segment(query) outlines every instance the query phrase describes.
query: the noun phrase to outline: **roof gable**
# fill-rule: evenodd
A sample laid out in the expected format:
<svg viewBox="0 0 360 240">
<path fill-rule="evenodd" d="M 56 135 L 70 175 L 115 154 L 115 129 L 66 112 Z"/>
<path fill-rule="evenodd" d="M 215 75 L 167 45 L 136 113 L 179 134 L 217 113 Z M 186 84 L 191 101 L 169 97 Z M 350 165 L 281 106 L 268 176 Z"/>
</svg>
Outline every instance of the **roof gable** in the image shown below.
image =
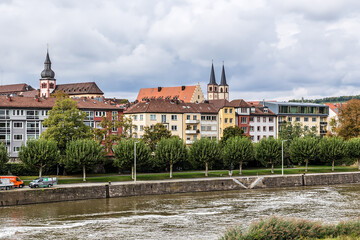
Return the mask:
<svg viewBox="0 0 360 240">
<path fill-rule="evenodd" d="M 80 83 L 62 84 L 56 85 L 55 91 L 62 91 L 67 94 L 70 95 L 92 94 L 98 94 L 102 95 L 104 94 L 99 88 L 95 82 L 83 82 L 85 83 Z"/>
<path fill-rule="evenodd" d="M 196 88 L 196 86 L 179 86 L 175 87 L 169 87 L 147 88 L 141 88 L 138 95 L 137 100 L 137 101 L 142 102 L 140 101 L 145 101 L 145 99 L 176 99 L 180 100 L 184 102 L 190 102 L 192 98 Z"/>
</svg>

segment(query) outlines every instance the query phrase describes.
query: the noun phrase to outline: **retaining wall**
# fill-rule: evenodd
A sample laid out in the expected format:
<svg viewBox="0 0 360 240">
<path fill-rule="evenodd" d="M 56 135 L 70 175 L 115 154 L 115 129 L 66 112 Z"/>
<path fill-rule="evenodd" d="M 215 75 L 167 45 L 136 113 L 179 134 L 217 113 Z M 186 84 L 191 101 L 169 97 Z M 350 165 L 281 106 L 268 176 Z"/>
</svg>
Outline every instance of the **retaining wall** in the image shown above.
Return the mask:
<svg viewBox="0 0 360 240">
<path fill-rule="evenodd" d="M 270 176 L 248 177 L 225 178 L 207 179 L 185 180 L 153 181 L 132 183 L 118 183 L 98 185 L 76 186 L 71 186 L 61 185 L 52 188 L 34 189 L 22 189 L 7 191 L 0 191 L 0 206 L 7 206 L 29 204 L 79 200 L 123 197 L 132 196 L 166 194 L 214 191 L 241 190 L 261 188 L 272 188 L 291 187 L 338 184 L 360 183 L 360 172 L 354 172 L 350 173 L 310 174 L 302 175 Z"/>
</svg>

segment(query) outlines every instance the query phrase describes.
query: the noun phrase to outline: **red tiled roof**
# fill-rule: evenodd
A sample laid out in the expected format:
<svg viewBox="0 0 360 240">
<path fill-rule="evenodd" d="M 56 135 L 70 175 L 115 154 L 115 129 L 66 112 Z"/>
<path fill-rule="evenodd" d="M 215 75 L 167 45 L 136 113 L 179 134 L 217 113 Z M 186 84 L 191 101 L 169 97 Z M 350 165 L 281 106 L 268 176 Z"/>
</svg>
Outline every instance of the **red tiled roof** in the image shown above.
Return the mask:
<svg viewBox="0 0 360 240">
<path fill-rule="evenodd" d="M 12 97 L 8 98 L 7 96 L 0 96 L 0 108 L 20 108 L 43 109 L 50 109 L 55 105 L 56 98 L 46 98 L 22 97 L 16 96 L 18 97 Z M 122 110 L 115 106 L 101 102 L 91 99 L 77 99 L 72 99 L 77 102 L 78 109 L 109 110 Z"/>
<path fill-rule="evenodd" d="M 210 102 L 217 110 L 218 112 L 221 109 L 225 107 L 236 107 L 236 104 L 228 101 L 225 99 L 220 99 L 216 100 L 209 100 L 209 104 Z"/>
<path fill-rule="evenodd" d="M 27 91 L 20 94 L 24 97 L 32 97 L 39 96 L 39 90 L 33 90 L 31 91 Z"/>
<path fill-rule="evenodd" d="M 102 95 L 104 94 L 99 88 L 95 82 L 86 82 L 82 83 L 78 83 L 66 84 L 62 84 L 56 85 L 55 91 L 61 91 L 69 95 L 91 94 L 98 94 Z"/>
<path fill-rule="evenodd" d="M 339 112 L 339 108 L 342 106 L 346 105 L 346 103 L 325 103 L 325 105 L 329 106 L 329 107 L 334 113 L 338 114 Z"/>
<path fill-rule="evenodd" d="M 215 109 L 213 105 L 208 103 L 185 103 L 180 101 L 176 101 L 159 99 L 153 99 L 155 100 L 150 100 L 146 102 L 139 102 L 134 105 L 130 107 L 124 112 L 125 114 L 140 113 L 213 113 L 217 113 L 217 109 Z"/>
<path fill-rule="evenodd" d="M 30 85 L 23 83 L 19 84 L 3 85 L 0 86 L 0 92 L 1 94 L 10 93 L 8 94 L 15 93 L 28 91 L 35 90 Z"/>
<path fill-rule="evenodd" d="M 277 115 L 268 108 L 268 112 L 266 114 L 264 111 L 264 107 L 262 106 L 252 106 L 255 107 L 255 112 L 250 112 L 250 115 L 254 115 L 256 116 L 258 115 L 275 116 Z"/>
<path fill-rule="evenodd" d="M 232 104 L 236 107 L 239 108 L 247 108 L 251 106 L 242 99 L 238 99 L 236 100 L 232 100 L 231 103 Z"/>
<path fill-rule="evenodd" d="M 176 98 L 184 102 L 190 102 L 196 88 L 196 86 L 179 86 L 175 87 L 169 87 L 147 88 L 141 88 L 138 95 L 137 100 L 138 102 L 145 101 L 142 99 L 160 99 L 158 98 L 167 99 L 172 99 Z"/>
</svg>

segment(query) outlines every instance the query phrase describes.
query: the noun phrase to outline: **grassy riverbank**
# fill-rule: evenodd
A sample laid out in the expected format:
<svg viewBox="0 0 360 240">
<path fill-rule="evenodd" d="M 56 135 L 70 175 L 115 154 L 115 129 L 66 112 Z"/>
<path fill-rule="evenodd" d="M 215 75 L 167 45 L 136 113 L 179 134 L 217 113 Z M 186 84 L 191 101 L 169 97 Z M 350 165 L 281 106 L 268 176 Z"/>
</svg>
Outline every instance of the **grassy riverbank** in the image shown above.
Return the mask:
<svg viewBox="0 0 360 240">
<path fill-rule="evenodd" d="M 120 175 L 113 173 L 108 174 L 91 174 L 87 175 L 87 182 L 108 182 L 131 181 L 131 175 Z M 149 173 L 145 174 L 139 173 L 137 175 L 137 180 L 141 181 L 154 180 L 164 180 L 169 179 L 169 173 Z M 205 174 L 204 171 L 191 171 L 187 172 L 173 172 L 173 179 L 205 178 Z M 59 184 L 82 183 L 82 175 L 70 175 L 68 176 L 58 176 Z M 244 169 L 241 176 L 272 175 L 271 169 Z M 307 173 L 331 173 L 331 166 L 310 166 Z M 304 167 L 298 167 L 294 168 L 284 168 L 284 174 L 302 174 L 306 171 Z M 229 171 L 225 170 L 217 170 L 215 171 L 209 171 L 208 177 L 224 177 L 229 176 Z M 335 168 L 335 172 L 349 172 L 358 171 L 357 167 L 349 166 L 339 166 Z M 19 176 L 27 184 L 33 179 L 37 178 L 37 176 Z M 281 174 L 281 167 L 274 168 L 274 175 Z M 233 176 L 239 176 L 239 170 L 233 170 Z"/>
<path fill-rule="evenodd" d="M 227 231 L 220 239 L 223 240 L 249 240 L 256 239 L 260 240 L 277 239 L 285 239 L 289 240 L 296 239 L 336 239 L 341 240 L 360 239 L 360 220 L 355 221 L 341 222 L 336 225 L 334 224 L 327 224 L 325 225 L 319 222 L 297 219 L 287 219 L 276 217 L 270 217 L 251 224 L 249 228 L 245 231 L 242 231 L 240 227 L 235 227 Z"/>
</svg>

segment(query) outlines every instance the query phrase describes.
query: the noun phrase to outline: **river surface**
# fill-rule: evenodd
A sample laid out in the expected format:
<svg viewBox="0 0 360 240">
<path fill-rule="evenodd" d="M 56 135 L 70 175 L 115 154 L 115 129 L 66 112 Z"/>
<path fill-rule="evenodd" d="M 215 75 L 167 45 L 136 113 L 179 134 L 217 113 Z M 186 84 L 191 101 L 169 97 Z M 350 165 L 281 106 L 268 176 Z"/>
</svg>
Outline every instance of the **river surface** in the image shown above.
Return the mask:
<svg viewBox="0 0 360 240">
<path fill-rule="evenodd" d="M 183 194 L 134 197 L 66 202 L 8 207 L 0 208 L 0 239 L 140 239 L 216 239 L 229 227 L 239 225 L 245 228 L 253 221 L 262 217 L 275 216 L 295 217 L 334 223 L 342 220 L 357 219 L 360 215 L 360 184 L 324 186 L 296 188 L 232 191 Z"/>
</svg>

